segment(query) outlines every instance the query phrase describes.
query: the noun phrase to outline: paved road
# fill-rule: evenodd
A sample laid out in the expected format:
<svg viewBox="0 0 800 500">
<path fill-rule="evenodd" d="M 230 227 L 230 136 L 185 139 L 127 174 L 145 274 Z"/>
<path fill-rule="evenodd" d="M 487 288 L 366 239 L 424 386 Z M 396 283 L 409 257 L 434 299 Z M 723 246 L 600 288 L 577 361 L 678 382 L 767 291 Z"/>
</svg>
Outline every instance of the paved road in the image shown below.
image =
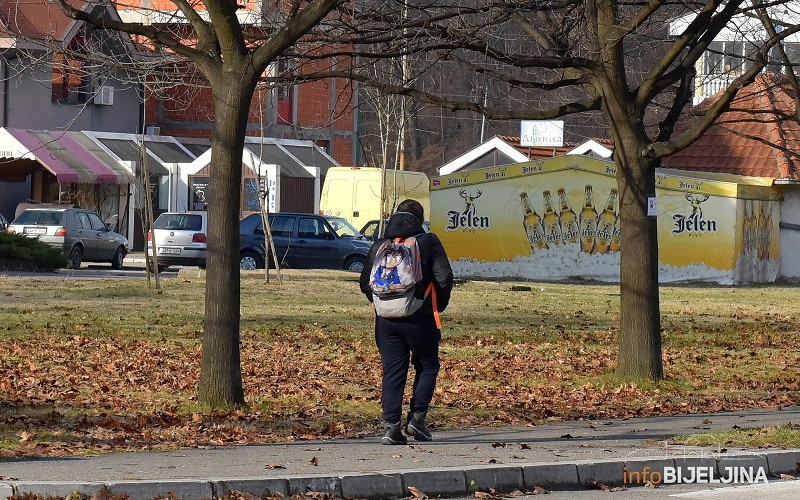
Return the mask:
<svg viewBox="0 0 800 500">
<path fill-rule="evenodd" d="M 122 270 L 113 270 L 110 263 L 94 263 L 84 262 L 79 269 L 61 269 L 51 273 L 32 272 L 8 270 L 0 270 L 0 275 L 12 277 L 34 277 L 38 279 L 59 279 L 78 278 L 83 279 L 106 278 L 146 278 L 144 254 L 140 253 L 132 253 L 126 257 Z M 179 266 L 173 266 L 162 272 L 160 276 L 166 279 L 175 278 L 183 267 Z M 187 270 L 199 270 L 196 268 L 186 267 Z"/>
<path fill-rule="evenodd" d="M 386 499 L 408 497 L 408 486 L 415 486 L 430 497 L 462 497 L 476 490 L 529 490 L 538 485 L 554 491 L 548 498 L 561 499 L 618 498 L 662 498 L 674 493 L 695 493 L 708 487 L 704 485 L 678 485 L 652 490 L 639 486 L 615 493 L 583 491 L 591 480 L 611 486 L 640 484 L 625 477 L 633 472 L 683 470 L 685 475 L 691 469 L 713 470 L 717 478 L 729 467 L 760 469 L 768 481 L 776 481 L 782 472 L 797 474 L 796 465 L 800 460 L 800 449 L 752 451 L 738 449 L 720 450 L 670 445 L 667 439 L 690 432 L 776 425 L 800 421 L 800 407 L 776 409 L 682 416 L 553 423 L 532 427 L 471 428 L 435 433 L 435 442 L 400 446 L 381 446 L 378 434 L 359 439 L 312 441 L 136 453 L 115 453 L 91 457 L 0 461 L 0 476 L 8 480 L 5 486 L 0 479 L 0 495 L 27 492 L 64 496 L 75 490 L 92 494 L 105 484 L 114 492 L 125 493 L 133 500 L 152 498 L 172 491 L 183 500 L 196 500 L 218 497 L 233 489 L 260 495 L 270 492 L 292 493 L 318 491 L 351 498 Z M 767 493 L 769 500 L 778 500 L 783 493 L 800 499 L 796 490 L 774 491 Z M 560 489 L 574 490 L 566 493 L 554 492 Z"/>
</svg>

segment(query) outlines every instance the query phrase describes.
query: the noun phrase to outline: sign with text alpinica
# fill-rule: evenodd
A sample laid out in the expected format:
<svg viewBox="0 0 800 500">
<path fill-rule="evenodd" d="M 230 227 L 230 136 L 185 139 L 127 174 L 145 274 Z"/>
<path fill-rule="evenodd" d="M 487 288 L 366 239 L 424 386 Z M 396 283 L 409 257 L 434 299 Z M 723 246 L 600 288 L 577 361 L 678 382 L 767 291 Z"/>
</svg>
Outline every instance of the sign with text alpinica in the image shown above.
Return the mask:
<svg viewBox="0 0 800 500">
<path fill-rule="evenodd" d="M 524 147 L 559 147 L 563 146 L 563 136 L 564 124 L 563 120 L 536 120 L 534 121 L 521 121 L 520 145 Z"/>
</svg>

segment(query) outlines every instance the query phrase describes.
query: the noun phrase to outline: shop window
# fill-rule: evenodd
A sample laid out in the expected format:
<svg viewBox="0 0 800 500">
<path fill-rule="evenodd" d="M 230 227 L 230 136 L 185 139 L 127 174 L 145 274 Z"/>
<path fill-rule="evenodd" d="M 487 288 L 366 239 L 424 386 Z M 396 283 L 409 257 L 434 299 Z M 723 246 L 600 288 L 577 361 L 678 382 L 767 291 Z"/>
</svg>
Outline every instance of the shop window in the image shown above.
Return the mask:
<svg viewBox="0 0 800 500">
<path fill-rule="evenodd" d="M 209 178 L 204 176 L 189 176 L 189 210 L 206 210 L 208 201 L 207 199 L 208 191 Z"/>
</svg>

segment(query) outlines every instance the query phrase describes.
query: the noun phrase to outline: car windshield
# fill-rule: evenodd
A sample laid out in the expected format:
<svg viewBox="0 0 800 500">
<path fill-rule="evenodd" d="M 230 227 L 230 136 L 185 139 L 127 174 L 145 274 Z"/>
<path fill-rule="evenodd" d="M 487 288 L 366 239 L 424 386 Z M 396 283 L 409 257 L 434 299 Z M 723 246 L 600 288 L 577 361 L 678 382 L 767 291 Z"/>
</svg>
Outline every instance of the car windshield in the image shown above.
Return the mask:
<svg viewBox="0 0 800 500">
<path fill-rule="evenodd" d="M 327 220 L 339 238 L 356 238 L 361 237 L 361 233 L 360 233 L 348 222 L 344 219 L 336 218 L 327 218 Z"/>
<path fill-rule="evenodd" d="M 367 236 L 370 236 L 377 230 L 378 226 L 378 221 L 369 221 L 362 229 L 361 233 Z"/>
<path fill-rule="evenodd" d="M 48 226 L 63 225 L 63 218 L 65 212 L 61 211 L 41 210 L 26 210 L 16 219 L 15 224 L 36 225 L 44 225 Z"/>
<path fill-rule="evenodd" d="M 161 214 L 154 223 L 154 229 L 202 231 L 202 216 L 198 214 Z"/>
</svg>

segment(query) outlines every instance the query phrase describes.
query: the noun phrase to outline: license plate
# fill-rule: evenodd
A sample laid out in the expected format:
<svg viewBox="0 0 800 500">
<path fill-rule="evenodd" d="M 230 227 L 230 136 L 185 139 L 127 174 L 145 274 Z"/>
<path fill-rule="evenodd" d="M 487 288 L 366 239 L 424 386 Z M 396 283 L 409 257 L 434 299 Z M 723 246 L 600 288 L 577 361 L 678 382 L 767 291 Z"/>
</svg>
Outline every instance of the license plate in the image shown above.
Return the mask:
<svg viewBox="0 0 800 500">
<path fill-rule="evenodd" d="M 23 234 L 30 235 L 42 235 L 46 234 L 47 230 L 45 227 L 25 227 L 23 230 Z"/>
<path fill-rule="evenodd" d="M 179 248 L 159 248 L 158 253 L 161 254 L 179 254 L 181 253 L 181 249 Z"/>
</svg>

